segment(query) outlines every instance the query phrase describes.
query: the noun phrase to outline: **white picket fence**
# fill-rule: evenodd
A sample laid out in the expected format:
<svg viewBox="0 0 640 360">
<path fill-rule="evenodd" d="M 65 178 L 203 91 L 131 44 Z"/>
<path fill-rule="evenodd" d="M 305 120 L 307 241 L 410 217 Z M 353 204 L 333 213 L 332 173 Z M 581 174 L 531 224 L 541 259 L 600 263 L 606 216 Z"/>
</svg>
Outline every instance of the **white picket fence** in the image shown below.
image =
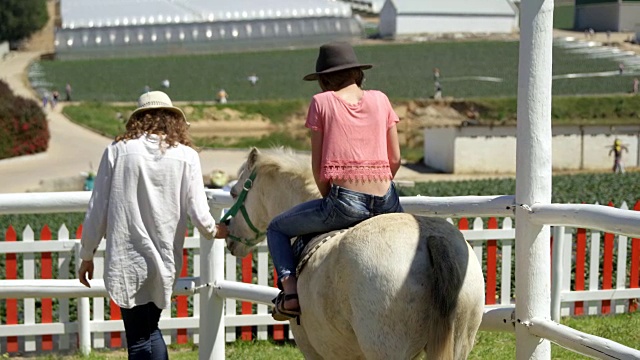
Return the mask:
<svg viewBox="0 0 640 360">
<path fill-rule="evenodd" d="M 553 302 L 563 316 L 575 314 L 575 301 L 588 301 L 586 314 L 600 314 L 603 302 L 613 300 L 611 308 L 614 313 L 625 313 L 640 294 L 639 289 L 629 289 L 629 268 L 631 260 L 627 255 L 630 243 L 626 236 L 616 235 L 617 264 L 614 290 L 600 290 L 601 232 L 591 231 L 587 244 L 589 253 L 588 289 L 584 291 L 571 291 L 572 279 L 572 269 L 575 265 L 575 229 L 556 227 L 552 232 L 554 239 L 554 255 L 552 264 L 554 280 Z M 55 335 L 54 350 L 75 349 L 77 344 L 78 321 L 71 321 L 72 304 L 77 300 L 61 298 L 57 300 L 52 323 L 37 323 L 36 318 L 42 315 L 33 297 L 20 300 L 21 308 L 18 325 L 0 325 L 0 353 L 6 353 L 8 337 L 19 337 L 21 351 L 28 352 L 41 350 L 42 335 Z M 57 241 L 43 241 L 38 239 L 29 226 L 18 237 L 22 241 L 10 242 L 0 241 L 0 259 L 4 259 L 5 254 L 21 254 L 22 273 L 17 275 L 23 280 L 38 279 L 40 253 L 57 253 L 57 279 L 75 279 L 75 271 L 70 267 L 79 246 L 79 240 L 70 235 L 67 227 L 63 225 L 57 232 Z M 512 276 L 515 232 L 511 218 L 502 218 L 501 229 L 487 229 L 481 217 L 473 219 L 469 230 L 462 230 L 465 237 L 472 245 L 475 253 L 484 265 L 487 281 L 491 275 L 486 273 L 487 241 L 497 239 L 497 273 L 493 274 L 498 291 L 494 294 L 497 304 L 504 305 L 513 304 L 513 281 Z M 261 341 L 270 337 L 270 325 L 280 324 L 272 319 L 268 312 L 268 307 L 262 304 L 252 305 L 255 310 L 248 314 L 237 309 L 238 302 L 227 297 L 225 311 L 226 342 L 237 340 L 239 327 Z M 98 349 L 112 346 L 112 333 L 124 339 L 122 321 L 108 320 L 109 306 L 106 297 L 92 297 L 90 328 L 92 335 L 92 347 Z M 172 317 L 171 310 L 163 311 L 160 323 L 167 343 L 176 342 L 178 329 L 187 329 L 190 340 L 199 343 L 199 296 L 190 295 L 188 300 L 192 303 L 188 317 Z M 268 275 L 274 271 L 269 264 L 267 245 L 263 243 L 255 249 L 256 268 L 251 269 L 251 282 L 260 285 L 271 286 Z M 199 236 L 197 231 L 186 239 L 185 247 L 189 252 L 190 271 L 187 276 L 197 278 L 200 271 Z M 242 268 L 238 266 L 239 260 L 227 252 L 225 262 L 225 279 L 233 281 L 242 281 Z M 95 278 L 102 277 L 104 259 L 104 241 L 95 256 Z M 192 288 L 177 293 L 193 294 Z M 285 336 L 292 337 L 284 327 Z M 6 304 L 6 300 L 1 300 L 0 304 Z M 628 208 L 625 203 L 621 208 Z"/>
</svg>

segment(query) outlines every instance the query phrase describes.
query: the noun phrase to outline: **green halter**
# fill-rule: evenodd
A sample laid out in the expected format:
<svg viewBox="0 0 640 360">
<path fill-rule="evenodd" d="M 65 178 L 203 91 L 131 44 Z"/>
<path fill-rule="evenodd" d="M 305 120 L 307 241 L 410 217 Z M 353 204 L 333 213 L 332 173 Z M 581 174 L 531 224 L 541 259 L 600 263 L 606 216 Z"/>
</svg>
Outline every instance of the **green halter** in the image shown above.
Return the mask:
<svg viewBox="0 0 640 360">
<path fill-rule="evenodd" d="M 241 212 L 245 221 L 249 227 L 256 235 L 251 239 L 240 238 L 229 234 L 228 238 L 248 246 L 253 246 L 257 243 L 259 238 L 265 235 L 266 233 L 259 231 L 252 223 L 249 217 L 244 204 L 247 195 L 252 186 L 256 176 L 255 169 L 244 183 L 242 190 L 233 206 L 227 211 L 220 221 L 220 222 L 224 222 L 237 215 L 238 211 Z"/>
</svg>

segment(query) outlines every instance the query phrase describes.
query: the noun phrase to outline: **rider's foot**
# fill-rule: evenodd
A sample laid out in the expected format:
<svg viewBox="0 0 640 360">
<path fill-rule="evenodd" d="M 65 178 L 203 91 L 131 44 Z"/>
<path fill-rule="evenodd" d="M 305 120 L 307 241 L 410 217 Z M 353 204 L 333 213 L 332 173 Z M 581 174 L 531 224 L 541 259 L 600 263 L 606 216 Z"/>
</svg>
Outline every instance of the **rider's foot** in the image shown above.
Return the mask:
<svg viewBox="0 0 640 360">
<path fill-rule="evenodd" d="M 283 291 L 278 296 L 275 301 L 276 308 L 277 312 L 285 316 L 294 317 L 300 315 L 300 303 L 298 300 L 298 279 L 294 276 L 284 276 L 281 281 Z"/>
<path fill-rule="evenodd" d="M 282 310 L 298 312 L 300 311 L 299 302 L 297 294 L 297 278 L 294 276 L 287 276 L 281 279 L 284 295 L 282 306 Z"/>
<path fill-rule="evenodd" d="M 286 294 L 285 292 L 285 299 L 283 306 L 285 310 L 294 311 L 299 311 L 299 302 L 297 296 L 295 297 L 290 297 L 291 294 Z"/>
<path fill-rule="evenodd" d="M 285 321 L 296 318 L 300 315 L 300 307 L 292 308 L 287 308 L 285 305 L 286 301 L 291 303 L 294 299 L 297 303 L 297 294 L 291 294 L 285 295 L 285 293 L 281 291 L 278 295 L 273 301 L 275 305 L 275 308 L 272 313 L 272 317 L 276 320 L 281 321 Z"/>
</svg>

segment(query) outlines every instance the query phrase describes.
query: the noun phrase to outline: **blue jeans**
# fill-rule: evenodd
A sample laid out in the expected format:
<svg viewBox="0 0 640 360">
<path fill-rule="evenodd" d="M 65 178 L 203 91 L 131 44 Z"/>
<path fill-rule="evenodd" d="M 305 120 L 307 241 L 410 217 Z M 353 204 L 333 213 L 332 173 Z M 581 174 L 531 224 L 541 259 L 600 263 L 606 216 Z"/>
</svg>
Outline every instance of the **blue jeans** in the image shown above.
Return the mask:
<svg viewBox="0 0 640 360">
<path fill-rule="evenodd" d="M 168 360 L 168 353 L 167 348 L 161 333 L 158 327 L 161 311 L 153 302 L 142 305 L 136 306 L 130 309 L 121 308 L 121 313 L 125 328 L 125 332 L 127 341 L 128 355 L 128 360 Z"/>
<path fill-rule="evenodd" d="M 289 276 L 295 276 L 296 265 L 290 239 L 296 236 L 314 233 L 322 233 L 350 227 L 362 221 L 377 215 L 388 213 L 403 212 L 395 185 L 392 183 L 387 193 L 383 196 L 377 196 L 358 192 L 334 185 L 332 185 L 329 193 L 325 198 L 313 200 L 300 204 L 282 213 L 274 218 L 269 225 L 267 231 L 267 242 L 279 279 Z"/>
</svg>

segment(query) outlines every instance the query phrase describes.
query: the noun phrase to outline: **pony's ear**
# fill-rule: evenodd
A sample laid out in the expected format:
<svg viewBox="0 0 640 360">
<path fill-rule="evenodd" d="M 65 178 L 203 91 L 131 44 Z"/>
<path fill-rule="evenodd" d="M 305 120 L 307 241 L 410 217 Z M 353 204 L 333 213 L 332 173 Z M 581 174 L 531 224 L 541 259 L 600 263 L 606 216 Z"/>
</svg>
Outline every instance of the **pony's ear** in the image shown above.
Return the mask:
<svg viewBox="0 0 640 360">
<path fill-rule="evenodd" d="M 251 169 L 254 167 L 260 153 L 260 152 L 256 147 L 252 147 L 248 156 L 247 163 L 248 168 Z"/>
</svg>

